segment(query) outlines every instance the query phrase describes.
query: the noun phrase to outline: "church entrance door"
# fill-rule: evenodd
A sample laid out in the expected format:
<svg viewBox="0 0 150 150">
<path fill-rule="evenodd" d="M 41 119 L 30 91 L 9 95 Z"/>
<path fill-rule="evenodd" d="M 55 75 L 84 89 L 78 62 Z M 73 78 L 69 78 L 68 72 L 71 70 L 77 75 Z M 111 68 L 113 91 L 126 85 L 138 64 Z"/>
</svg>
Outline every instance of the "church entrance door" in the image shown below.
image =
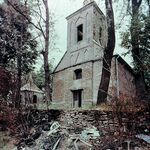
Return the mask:
<svg viewBox="0 0 150 150">
<path fill-rule="evenodd" d="M 73 106 L 74 108 L 81 107 L 82 107 L 82 90 L 76 90 L 72 91 L 73 93 Z"/>
</svg>

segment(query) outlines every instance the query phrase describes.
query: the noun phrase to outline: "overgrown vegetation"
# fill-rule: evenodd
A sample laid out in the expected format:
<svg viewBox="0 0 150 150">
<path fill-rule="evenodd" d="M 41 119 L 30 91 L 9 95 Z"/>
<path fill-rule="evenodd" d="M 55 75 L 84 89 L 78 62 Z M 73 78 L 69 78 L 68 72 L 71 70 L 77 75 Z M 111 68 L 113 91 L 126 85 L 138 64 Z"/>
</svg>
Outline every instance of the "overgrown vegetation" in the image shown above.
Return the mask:
<svg viewBox="0 0 150 150">
<path fill-rule="evenodd" d="M 37 43 L 36 41 L 29 30 L 29 22 L 25 20 L 23 16 L 12 7 L 8 1 L 6 1 L 0 5 L 0 16 L 1 20 L 0 25 L 0 42 L 1 47 L 0 56 L 0 65 L 4 68 L 12 68 L 8 70 L 10 70 L 14 73 L 16 73 L 16 85 L 17 83 L 16 89 L 15 106 L 19 108 L 21 100 L 20 98 L 21 78 L 23 73 L 27 73 L 33 69 L 33 64 L 34 64 L 38 54 L 37 49 L 36 50 Z M 16 8 L 20 10 L 28 16 L 28 19 L 31 20 L 29 7 L 23 3 L 19 1 L 12 1 L 12 3 Z"/>
<path fill-rule="evenodd" d="M 150 69 L 150 24 L 150 9 L 149 0 L 143 1 L 145 0 L 129 0 L 127 4 L 127 14 L 129 14 L 131 19 L 130 22 L 129 29 L 125 32 L 122 33 L 122 46 L 128 49 L 127 55 L 128 53 L 132 53 L 134 69 L 137 75 L 137 87 L 138 93 L 143 93 L 146 89 L 145 84 L 145 82 L 148 89 L 150 84 L 149 82 L 150 80 L 150 73 L 149 75 Z"/>
</svg>

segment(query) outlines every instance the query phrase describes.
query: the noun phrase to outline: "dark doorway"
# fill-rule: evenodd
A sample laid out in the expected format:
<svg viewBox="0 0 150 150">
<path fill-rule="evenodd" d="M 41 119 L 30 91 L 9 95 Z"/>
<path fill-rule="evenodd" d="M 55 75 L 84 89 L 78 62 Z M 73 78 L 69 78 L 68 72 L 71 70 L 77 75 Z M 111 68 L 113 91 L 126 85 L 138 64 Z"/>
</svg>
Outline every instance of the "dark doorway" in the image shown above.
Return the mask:
<svg viewBox="0 0 150 150">
<path fill-rule="evenodd" d="M 73 107 L 82 107 L 82 90 L 76 90 L 72 91 L 73 93 Z"/>
<path fill-rule="evenodd" d="M 33 95 L 33 102 L 34 104 L 37 103 L 37 96 L 35 95 Z"/>
</svg>

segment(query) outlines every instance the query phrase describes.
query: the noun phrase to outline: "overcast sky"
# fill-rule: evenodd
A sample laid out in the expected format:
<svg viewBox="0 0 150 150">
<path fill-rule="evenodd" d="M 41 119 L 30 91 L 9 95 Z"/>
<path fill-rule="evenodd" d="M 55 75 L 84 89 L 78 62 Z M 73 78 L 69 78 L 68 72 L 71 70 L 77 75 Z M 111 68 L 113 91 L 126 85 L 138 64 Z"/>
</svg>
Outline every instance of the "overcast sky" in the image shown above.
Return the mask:
<svg viewBox="0 0 150 150">
<path fill-rule="evenodd" d="M 67 22 L 65 18 L 72 13 L 79 9 L 83 6 L 83 1 L 85 0 L 49 0 L 49 7 L 51 11 L 55 14 L 55 21 L 56 19 L 55 28 L 57 36 L 56 41 L 56 47 L 61 51 L 53 51 L 51 56 L 50 57 L 53 61 L 54 65 L 55 65 L 59 62 L 66 50 L 67 44 Z M 126 52 L 125 49 L 124 49 L 119 46 L 121 42 L 120 36 L 119 35 L 119 31 L 121 30 L 121 31 L 126 29 L 125 23 L 125 19 L 124 21 L 121 25 L 121 29 L 118 30 L 118 29 L 117 27 L 116 33 L 116 44 L 115 53 L 121 54 L 124 52 Z M 114 9 L 115 21 L 117 25 L 116 28 L 117 26 L 118 27 L 118 23 L 121 21 L 120 14 L 125 9 L 122 3 L 117 3 L 114 5 Z M 105 9 L 104 0 L 95 0 L 95 1 L 103 12 L 105 15 Z M 127 56 L 127 57 L 123 58 L 130 64 L 131 62 L 131 58 Z"/>
</svg>

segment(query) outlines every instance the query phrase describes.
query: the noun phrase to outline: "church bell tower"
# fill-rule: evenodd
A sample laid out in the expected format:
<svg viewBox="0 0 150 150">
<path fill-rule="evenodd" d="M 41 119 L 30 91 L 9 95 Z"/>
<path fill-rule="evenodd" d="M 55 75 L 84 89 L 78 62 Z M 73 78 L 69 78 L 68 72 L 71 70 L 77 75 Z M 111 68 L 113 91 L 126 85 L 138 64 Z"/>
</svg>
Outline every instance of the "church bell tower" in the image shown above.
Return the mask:
<svg viewBox="0 0 150 150">
<path fill-rule="evenodd" d="M 106 44 L 107 40 L 107 36 L 106 27 L 107 27 L 105 17 L 104 15 L 94 0 L 84 0 L 83 5 L 83 7 L 73 13 L 67 17 L 66 16 L 67 22 L 67 49 L 66 53 L 61 61 L 61 63 L 57 66 L 56 71 L 79 64 L 88 62 L 89 61 L 94 61 L 100 59 L 102 59 L 103 55 L 104 48 Z"/>
<path fill-rule="evenodd" d="M 94 0 L 84 0 L 83 5 L 83 7 L 67 17 L 68 30 L 67 31 L 67 51 L 70 52 L 71 61 L 70 65 L 74 65 L 78 63 L 84 62 L 101 58 L 103 55 L 103 50 L 105 46 L 107 41 L 106 26 L 106 22 L 104 14 L 102 12 Z"/>
</svg>

